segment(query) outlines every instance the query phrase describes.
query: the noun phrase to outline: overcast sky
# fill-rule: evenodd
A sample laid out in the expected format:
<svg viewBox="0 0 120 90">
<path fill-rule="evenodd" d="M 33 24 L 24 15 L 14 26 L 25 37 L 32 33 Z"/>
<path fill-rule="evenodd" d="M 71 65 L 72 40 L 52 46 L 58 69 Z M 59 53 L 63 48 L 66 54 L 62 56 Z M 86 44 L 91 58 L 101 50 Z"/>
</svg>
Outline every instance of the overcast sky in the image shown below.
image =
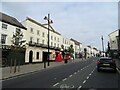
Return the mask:
<svg viewBox="0 0 120 90">
<path fill-rule="evenodd" d="M 25 19 L 26 17 L 30 17 L 37 21 L 41 23 L 45 23 L 47 22 L 43 19 L 45 15 L 47 15 L 49 12 L 51 16 L 52 21 L 53 19 L 53 23 L 52 25 L 55 30 L 60 33 L 64 36 L 68 38 L 72 38 L 75 39 L 84 44 L 93 46 L 101 50 L 101 37 L 103 34 L 104 38 L 105 47 L 107 47 L 108 35 L 110 33 L 118 29 L 118 3 L 116 2 L 9 2 L 3 3 L 2 1 L 2 9 L 1 11 L 16 18 L 20 21 L 26 20 Z"/>
</svg>

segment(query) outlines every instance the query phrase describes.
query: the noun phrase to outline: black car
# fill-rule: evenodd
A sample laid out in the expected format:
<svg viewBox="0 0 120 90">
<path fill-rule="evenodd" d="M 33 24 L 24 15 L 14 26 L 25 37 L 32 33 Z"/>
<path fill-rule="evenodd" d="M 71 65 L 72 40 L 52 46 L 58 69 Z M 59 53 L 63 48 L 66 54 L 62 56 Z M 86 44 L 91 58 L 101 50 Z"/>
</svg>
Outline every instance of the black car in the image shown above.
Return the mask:
<svg viewBox="0 0 120 90">
<path fill-rule="evenodd" d="M 97 62 L 97 69 L 98 73 L 101 69 L 106 69 L 104 70 L 108 69 L 111 70 L 111 69 L 115 71 L 116 73 L 116 65 L 115 60 L 111 59 L 113 58 L 107 57 L 101 57 Z"/>
</svg>

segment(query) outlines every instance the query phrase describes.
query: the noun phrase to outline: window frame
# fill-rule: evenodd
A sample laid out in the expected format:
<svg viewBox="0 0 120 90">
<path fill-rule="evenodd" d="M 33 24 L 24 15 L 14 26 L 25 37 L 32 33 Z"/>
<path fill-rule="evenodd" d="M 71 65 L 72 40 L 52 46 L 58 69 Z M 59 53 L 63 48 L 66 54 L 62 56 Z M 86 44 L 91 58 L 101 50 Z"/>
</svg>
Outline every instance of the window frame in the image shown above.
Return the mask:
<svg viewBox="0 0 120 90">
<path fill-rule="evenodd" d="M 8 25 L 4 23 L 2 23 L 2 29 L 7 29 L 8 27 Z"/>
<path fill-rule="evenodd" d="M 1 44 L 6 44 L 6 39 L 7 35 L 5 34 L 1 34 Z"/>
</svg>

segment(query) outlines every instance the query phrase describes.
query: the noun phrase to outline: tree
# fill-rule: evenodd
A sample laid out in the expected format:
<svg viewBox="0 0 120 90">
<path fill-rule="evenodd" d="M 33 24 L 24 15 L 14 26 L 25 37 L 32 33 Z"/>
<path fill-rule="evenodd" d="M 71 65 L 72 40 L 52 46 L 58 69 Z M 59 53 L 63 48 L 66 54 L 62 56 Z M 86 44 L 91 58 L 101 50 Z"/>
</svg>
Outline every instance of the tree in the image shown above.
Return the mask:
<svg viewBox="0 0 120 90">
<path fill-rule="evenodd" d="M 85 60 L 87 57 L 87 50 L 88 49 L 84 48 L 84 56 Z"/>
<path fill-rule="evenodd" d="M 18 56 L 18 53 L 24 49 L 22 48 L 26 45 L 23 44 L 27 41 L 25 40 L 23 40 L 23 34 L 20 29 L 17 29 L 15 33 L 13 33 L 13 36 L 11 41 L 12 43 L 11 47 L 12 53 L 13 51 L 15 55 Z M 17 59 L 15 58 L 14 62 L 14 66 L 15 66 L 14 72 L 16 72 L 16 63 L 19 62 L 20 65 L 20 61 L 15 60 Z M 18 69 L 18 71 L 19 71 L 19 70 Z"/>
<path fill-rule="evenodd" d="M 74 55 L 74 50 L 73 45 L 70 45 L 70 47 L 68 49 L 69 52 L 71 57 L 73 57 L 74 60 L 74 58 L 73 53 Z"/>
<path fill-rule="evenodd" d="M 64 49 L 64 45 L 61 45 L 62 52 L 62 56 L 64 60 L 65 53 Z"/>
</svg>

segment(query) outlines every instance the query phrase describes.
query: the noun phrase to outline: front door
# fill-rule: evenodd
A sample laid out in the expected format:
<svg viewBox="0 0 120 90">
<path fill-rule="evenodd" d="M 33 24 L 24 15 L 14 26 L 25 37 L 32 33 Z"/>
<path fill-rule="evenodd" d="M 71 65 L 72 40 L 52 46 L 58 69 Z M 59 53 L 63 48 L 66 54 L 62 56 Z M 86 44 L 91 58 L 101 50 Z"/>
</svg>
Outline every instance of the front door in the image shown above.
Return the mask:
<svg viewBox="0 0 120 90">
<path fill-rule="evenodd" d="M 33 55 L 33 51 L 30 51 L 29 54 L 29 63 L 32 63 Z"/>
</svg>

